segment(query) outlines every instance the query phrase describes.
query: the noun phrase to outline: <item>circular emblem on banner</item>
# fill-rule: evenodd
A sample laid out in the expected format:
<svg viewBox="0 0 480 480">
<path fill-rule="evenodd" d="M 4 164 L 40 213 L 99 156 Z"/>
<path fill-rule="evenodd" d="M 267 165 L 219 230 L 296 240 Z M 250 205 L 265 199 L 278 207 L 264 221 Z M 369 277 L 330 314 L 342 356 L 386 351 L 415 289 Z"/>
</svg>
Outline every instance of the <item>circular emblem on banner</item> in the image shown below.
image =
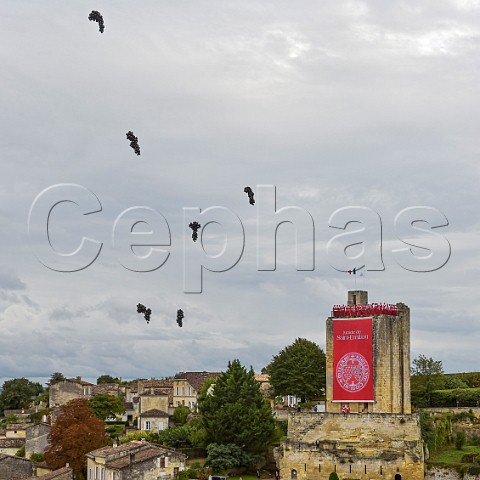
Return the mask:
<svg viewBox="0 0 480 480">
<path fill-rule="evenodd" d="M 348 392 L 359 392 L 366 386 L 370 376 L 370 370 L 369 365 L 365 357 L 359 353 L 355 352 L 351 352 L 344 355 L 337 364 L 336 371 L 336 377 L 339 384 L 342 388 Z"/>
</svg>

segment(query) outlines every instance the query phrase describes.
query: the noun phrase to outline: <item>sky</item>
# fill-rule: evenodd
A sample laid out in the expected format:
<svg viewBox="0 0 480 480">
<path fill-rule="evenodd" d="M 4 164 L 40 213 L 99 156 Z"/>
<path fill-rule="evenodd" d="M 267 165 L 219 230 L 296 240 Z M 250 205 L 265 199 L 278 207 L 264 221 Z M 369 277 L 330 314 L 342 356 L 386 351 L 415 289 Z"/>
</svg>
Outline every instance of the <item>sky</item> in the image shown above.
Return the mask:
<svg viewBox="0 0 480 480">
<path fill-rule="evenodd" d="M 259 372 L 279 351 L 301 336 L 325 348 L 325 322 L 334 304 L 346 303 L 348 289 L 368 289 L 370 302 L 405 303 L 411 308 L 411 359 L 421 354 L 442 361 L 446 373 L 479 370 L 480 308 L 477 293 L 479 257 L 480 99 L 480 0 L 382 1 L 153 1 L 3 0 L 0 4 L 0 132 L 1 164 L 0 217 L 0 381 L 21 376 L 45 382 L 53 372 L 94 380 L 103 373 L 125 378 L 170 376 L 183 371 L 224 371 L 233 358 Z M 105 33 L 87 18 L 93 9 L 104 15 Z M 137 136 L 142 155 L 136 156 L 125 136 L 131 130 Z M 150 324 L 135 311 L 138 302 L 152 309 Z M 194 243 L 188 223 L 195 220 L 201 224 L 200 239 Z M 178 308 L 185 312 L 182 329 L 175 323 Z M 256 196 L 252 206 L 244 189 L 249 185 Z M 345 272 L 354 267 L 364 267 L 354 276 Z"/>
</svg>

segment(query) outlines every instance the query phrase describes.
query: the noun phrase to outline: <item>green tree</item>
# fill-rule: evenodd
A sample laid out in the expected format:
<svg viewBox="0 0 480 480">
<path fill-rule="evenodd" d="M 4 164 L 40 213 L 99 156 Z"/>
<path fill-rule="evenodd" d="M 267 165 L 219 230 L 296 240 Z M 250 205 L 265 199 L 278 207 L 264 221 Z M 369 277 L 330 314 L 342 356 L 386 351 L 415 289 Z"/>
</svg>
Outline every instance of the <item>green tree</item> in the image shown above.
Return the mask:
<svg viewBox="0 0 480 480">
<path fill-rule="evenodd" d="M 124 403 L 119 397 L 112 396 L 112 395 L 101 394 L 93 397 L 88 400 L 89 405 L 95 414 L 99 419 L 104 420 L 109 417 L 115 417 L 124 413 L 125 412 Z"/>
<path fill-rule="evenodd" d="M 413 362 L 411 369 L 411 384 L 412 400 L 415 405 L 419 407 L 431 407 L 431 402 L 432 392 L 442 388 L 444 383 L 442 362 L 433 360 L 433 358 L 428 358 L 423 355 L 419 355 Z"/>
<path fill-rule="evenodd" d="M 86 464 L 85 454 L 108 444 L 108 438 L 105 432 L 105 425 L 103 421 L 97 418 L 85 399 L 75 399 L 62 406 L 60 413 L 48 436 L 49 446 L 45 453 L 45 458 L 49 467 L 55 469 L 60 468 L 68 462 L 73 469 L 75 474 L 75 478 L 80 478 L 81 472 L 85 470 Z"/>
<path fill-rule="evenodd" d="M 97 385 L 104 384 L 110 384 L 115 383 L 120 384 L 121 382 L 122 381 L 118 378 L 117 377 L 113 377 L 110 375 L 104 374 L 106 375 L 101 375 L 101 376 L 97 378 Z"/>
<path fill-rule="evenodd" d="M 324 351 L 315 343 L 303 338 L 297 338 L 293 344 L 286 347 L 273 357 L 273 361 L 264 369 L 270 376 L 270 383 L 273 388 L 273 392 L 274 396 L 294 395 L 301 398 L 302 402 L 320 397 L 325 392 L 326 378 L 326 359 Z"/>
<path fill-rule="evenodd" d="M 8 380 L 4 382 L 0 396 L 0 410 L 9 409 L 14 409 L 27 408 L 34 397 L 35 397 L 43 391 L 43 388 L 41 384 L 36 382 L 32 382 L 25 378 L 18 378 L 16 379 Z"/>
<path fill-rule="evenodd" d="M 241 466 L 253 467 L 259 460 L 260 456 L 245 451 L 240 447 L 234 444 L 220 445 L 212 442 L 207 448 L 208 455 L 206 460 L 205 465 L 212 468 L 213 472 L 218 473 L 224 472 L 229 469 Z"/>
<path fill-rule="evenodd" d="M 181 405 L 176 407 L 174 412 L 172 416 L 172 419 L 176 427 L 177 426 L 178 426 L 186 424 L 188 417 L 188 416 L 191 412 L 189 407 L 184 405 Z"/>
<path fill-rule="evenodd" d="M 48 387 L 50 387 L 55 384 L 61 382 L 65 380 L 65 379 L 64 375 L 60 372 L 54 372 L 51 376 L 49 381 L 47 383 Z"/>
<path fill-rule="evenodd" d="M 230 444 L 235 444 L 247 452 L 258 453 L 265 451 L 272 439 L 275 428 L 275 423 L 270 406 L 260 391 L 260 384 L 255 380 L 253 369 L 247 371 L 240 363 L 238 359 L 228 363 L 228 369 L 217 380 L 212 394 L 207 396 L 199 405 L 199 409 L 202 416 L 202 421 L 206 431 L 207 443 Z"/>
<path fill-rule="evenodd" d="M 447 389 L 445 390 L 451 389 L 468 388 L 468 385 L 460 378 L 454 375 L 449 374 L 451 375 L 444 375 L 443 380 L 443 389 Z"/>
</svg>

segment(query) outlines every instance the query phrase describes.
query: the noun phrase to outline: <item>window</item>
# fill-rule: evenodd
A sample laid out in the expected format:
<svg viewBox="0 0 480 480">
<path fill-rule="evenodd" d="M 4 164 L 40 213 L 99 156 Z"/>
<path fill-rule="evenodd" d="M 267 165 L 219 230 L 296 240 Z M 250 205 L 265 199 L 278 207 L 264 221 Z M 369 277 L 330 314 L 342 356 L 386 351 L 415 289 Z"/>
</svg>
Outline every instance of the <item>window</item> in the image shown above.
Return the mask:
<svg viewBox="0 0 480 480">
<path fill-rule="evenodd" d="M 149 421 L 145 421 L 145 430 L 149 431 L 150 429 L 151 431 L 151 422 Z"/>
<path fill-rule="evenodd" d="M 182 387 L 182 395 L 185 396 L 185 395 L 186 391 L 185 393 L 186 389 L 185 387 Z"/>
<path fill-rule="evenodd" d="M 160 431 L 164 429 L 164 422 L 162 421 L 161 420 L 158 424 L 158 430 Z"/>
<path fill-rule="evenodd" d="M 176 390 L 176 394 L 178 397 L 179 393 L 179 388 L 177 385 Z"/>
</svg>

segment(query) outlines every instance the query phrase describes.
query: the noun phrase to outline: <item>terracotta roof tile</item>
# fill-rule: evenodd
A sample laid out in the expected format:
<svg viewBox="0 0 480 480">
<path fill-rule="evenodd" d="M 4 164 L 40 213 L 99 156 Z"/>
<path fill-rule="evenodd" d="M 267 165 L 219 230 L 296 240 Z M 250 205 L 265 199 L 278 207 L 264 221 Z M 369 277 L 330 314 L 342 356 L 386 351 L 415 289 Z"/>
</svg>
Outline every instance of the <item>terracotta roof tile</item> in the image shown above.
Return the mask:
<svg viewBox="0 0 480 480">
<path fill-rule="evenodd" d="M 70 467 L 63 467 L 61 468 L 46 474 L 42 475 L 39 477 L 29 477 L 29 479 L 36 479 L 40 478 L 42 480 L 53 480 L 68 473 L 71 473 L 73 479 L 73 469 Z"/>
<path fill-rule="evenodd" d="M 23 438 L 10 438 L 6 439 L 0 439 L 0 448 L 18 448 L 22 447 L 25 443 L 25 439 Z"/>
<path fill-rule="evenodd" d="M 119 392 L 119 385 L 117 384 L 102 384 L 98 385 L 95 385 L 92 389 L 92 395 L 99 395 L 112 394 L 118 396 Z"/>
<path fill-rule="evenodd" d="M 165 412 L 158 409 L 151 409 L 141 413 L 140 417 L 145 418 L 150 417 L 154 418 L 152 417 L 164 418 L 169 416 L 168 413 Z"/>
<path fill-rule="evenodd" d="M 141 383 L 143 387 L 144 388 L 165 388 L 173 387 L 173 380 L 159 380 L 151 379 L 153 380 L 149 380 L 143 381 Z"/>
<path fill-rule="evenodd" d="M 31 424 L 7 424 L 6 429 L 7 430 L 11 431 L 18 430 L 26 430 L 29 426 L 30 428 Z"/>
<path fill-rule="evenodd" d="M 156 457 L 160 457 L 163 453 L 160 449 L 153 447 L 148 448 L 137 451 L 131 460 L 130 455 L 125 455 L 122 457 L 111 460 L 106 462 L 106 466 L 109 468 L 121 470 L 122 469 L 129 466 L 131 463 L 136 464 L 144 462 Z"/>
</svg>

